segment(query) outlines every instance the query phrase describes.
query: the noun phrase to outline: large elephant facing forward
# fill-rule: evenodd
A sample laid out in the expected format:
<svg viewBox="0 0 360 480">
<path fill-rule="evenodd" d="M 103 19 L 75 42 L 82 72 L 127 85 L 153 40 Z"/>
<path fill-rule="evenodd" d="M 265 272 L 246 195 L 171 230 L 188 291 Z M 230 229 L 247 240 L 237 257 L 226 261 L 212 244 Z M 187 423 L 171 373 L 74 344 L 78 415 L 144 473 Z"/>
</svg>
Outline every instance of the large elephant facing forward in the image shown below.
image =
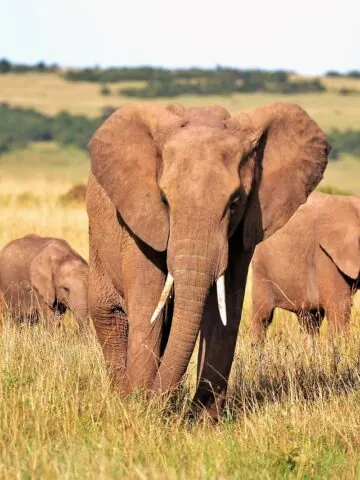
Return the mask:
<svg viewBox="0 0 360 480">
<path fill-rule="evenodd" d="M 252 288 L 253 310 L 253 320 L 252 327 L 254 339 L 257 343 L 263 343 L 267 328 L 272 320 L 276 306 L 296 313 L 302 327 L 310 333 L 318 333 L 325 314 L 327 315 L 331 331 L 344 330 L 350 320 L 352 296 L 360 286 L 360 198 L 331 195 L 315 192 L 310 195 L 306 204 L 302 205 L 282 229 L 257 247 L 253 259 L 253 283 Z"/>
<path fill-rule="evenodd" d="M 114 383 L 124 394 L 136 387 L 149 388 L 157 392 L 165 392 L 177 385 L 185 372 L 200 330 L 200 346 L 196 403 L 205 406 L 212 415 L 216 416 L 224 401 L 239 326 L 248 267 L 255 245 L 282 226 L 320 181 L 327 162 L 329 146 L 320 128 L 298 105 L 274 104 L 256 108 L 232 117 L 221 107 L 183 109 L 175 104 L 166 108 L 149 104 L 126 104 L 111 115 L 94 135 L 89 144 L 92 171 L 87 192 L 90 240 L 89 308 Z M 170 308 L 163 308 L 171 296 Z"/>
<path fill-rule="evenodd" d="M 58 325 L 61 317 L 69 308 L 77 318 L 80 330 L 84 330 L 87 324 L 88 308 L 87 299 L 88 277 L 88 266 L 86 262 L 79 254 L 75 252 L 65 240 L 31 234 L 8 243 L 0 252 L 0 290 L 4 306 L 12 316 L 20 320 L 37 323 L 42 316 L 49 326 Z"/>
</svg>

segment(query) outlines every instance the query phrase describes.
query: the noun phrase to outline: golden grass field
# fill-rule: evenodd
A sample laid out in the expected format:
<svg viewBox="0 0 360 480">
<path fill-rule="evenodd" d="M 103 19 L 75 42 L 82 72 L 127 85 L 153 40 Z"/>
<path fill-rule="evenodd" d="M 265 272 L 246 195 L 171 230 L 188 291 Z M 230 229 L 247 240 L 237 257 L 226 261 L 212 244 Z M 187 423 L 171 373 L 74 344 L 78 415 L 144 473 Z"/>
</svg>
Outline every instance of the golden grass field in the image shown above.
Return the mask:
<svg viewBox="0 0 360 480">
<path fill-rule="evenodd" d="M 251 348 L 248 328 L 251 317 L 248 292 L 246 297 L 236 358 L 230 383 L 228 407 L 222 421 L 215 426 L 204 423 L 191 425 L 183 418 L 193 390 L 194 362 L 191 366 L 182 391 L 170 408 L 165 400 L 144 400 L 139 393 L 122 400 L 110 390 L 100 349 L 93 334 L 80 339 L 71 315 L 66 316 L 63 330 L 53 333 L 40 328 L 19 328 L 3 317 L 0 341 L 0 478 L 9 479 L 194 479 L 272 479 L 276 478 L 321 479 L 360 479 L 360 297 L 355 298 L 349 341 L 335 346 L 326 341 L 326 321 L 319 342 L 313 345 L 304 339 L 293 316 L 279 311 L 269 331 L 269 340 L 262 358 Z M 31 232 L 64 238 L 87 259 L 88 254 L 87 219 L 83 203 L 65 205 L 58 200 L 73 184 L 86 182 L 88 167 L 87 154 L 74 148 L 60 148 L 54 144 L 41 143 L 0 157 L 0 247 L 10 240 Z M 51 114 L 63 108 L 79 113 L 97 114 L 101 105 L 123 100 L 119 97 L 100 98 L 98 85 L 68 84 L 51 75 L 33 76 L 17 76 L 4 90 L 4 77 L 0 76 L 0 100 L 14 104 L 32 106 Z M 352 99 L 328 93 L 328 104 L 322 95 L 312 103 L 312 96 L 301 97 L 325 125 L 360 128 L 360 112 Z M 323 184 L 360 194 L 360 159 L 345 157 L 329 165 Z M 264 97 L 245 96 L 233 99 L 200 99 L 204 103 L 220 103 L 226 106 L 235 100 L 232 111 L 264 101 Z M 339 103 L 330 104 L 330 98 L 336 98 Z M 291 102 L 299 97 L 286 97 Z M 51 87 L 42 85 L 51 80 Z"/>
</svg>

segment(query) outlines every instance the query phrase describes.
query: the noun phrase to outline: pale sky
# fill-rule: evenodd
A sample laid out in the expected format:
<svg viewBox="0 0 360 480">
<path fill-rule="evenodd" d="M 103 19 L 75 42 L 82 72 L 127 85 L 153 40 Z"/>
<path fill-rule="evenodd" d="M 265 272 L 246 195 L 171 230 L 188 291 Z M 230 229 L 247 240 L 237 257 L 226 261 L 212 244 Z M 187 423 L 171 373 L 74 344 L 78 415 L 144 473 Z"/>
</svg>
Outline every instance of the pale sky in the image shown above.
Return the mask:
<svg viewBox="0 0 360 480">
<path fill-rule="evenodd" d="M 62 66 L 108 65 L 148 65 L 172 67 L 183 67 L 192 66 L 211 67 L 218 65 L 246 68 L 283 69 L 294 70 L 302 74 L 320 74 L 330 69 L 345 71 L 352 69 L 360 69 L 360 0 L 267 0 L 176 0 L 0 0 L 0 56 L 16 62 L 34 63 L 40 60 L 58 63 Z"/>
</svg>

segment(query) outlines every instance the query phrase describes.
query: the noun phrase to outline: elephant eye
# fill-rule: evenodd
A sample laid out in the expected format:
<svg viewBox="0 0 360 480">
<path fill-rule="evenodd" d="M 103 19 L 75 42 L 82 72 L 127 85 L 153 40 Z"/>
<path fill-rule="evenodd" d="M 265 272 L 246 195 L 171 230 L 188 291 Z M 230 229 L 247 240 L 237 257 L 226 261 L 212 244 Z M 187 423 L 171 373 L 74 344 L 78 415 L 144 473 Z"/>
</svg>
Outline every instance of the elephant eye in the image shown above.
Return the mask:
<svg viewBox="0 0 360 480">
<path fill-rule="evenodd" d="M 258 153 L 257 147 L 255 148 L 250 152 L 249 157 L 250 158 L 254 158 L 256 160 Z"/>
<path fill-rule="evenodd" d="M 237 194 L 233 197 L 232 198 L 230 204 L 230 209 L 231 209 L 235 207 L 239 204 L 241 199 L 241 195 L 239 194 Z"/>
</svg>

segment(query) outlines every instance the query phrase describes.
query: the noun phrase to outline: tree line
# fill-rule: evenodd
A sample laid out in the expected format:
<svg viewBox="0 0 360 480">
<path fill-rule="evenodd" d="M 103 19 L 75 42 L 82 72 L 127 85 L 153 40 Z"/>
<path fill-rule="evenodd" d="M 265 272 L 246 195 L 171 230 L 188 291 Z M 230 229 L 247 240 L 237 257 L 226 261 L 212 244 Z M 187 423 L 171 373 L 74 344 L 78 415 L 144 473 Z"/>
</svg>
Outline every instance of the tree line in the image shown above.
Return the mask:
<svg viewBox="0 0 360 480">
<path fill-rule="evenodd" d="M 16 73 L 41 72 L 51 72 L 59 70 L 59 66 L 55 63 L 47 65 L 45 62 L 41 61 L 31 65 L 29 64 L 17 63 L 13 63 L 5 58 L 1 58 L 0 61 L 0 74 L 9 73 Z"/>
<path fill-rule="evenodd" d="M 324 92 L 326 88 L 319 79 L 311 80 L 295 80 L 291 78 L 292 72 L 281 70 L 270 71 L 258 69 L 241 69 L 218 66 L 212 69 L 194 68 L 171 69 L 147 66 L 133 67 L 117 67 L 101 68 L 96 66 L 77 69 L 60 70 L 57 64 L 47 65 L 43 62 L 39 62 L 33 65 L 15 64 L 3 58 L 0 62 L 0 73 L 16 72 L 15 73 L 58 71 L 67 81 L 95 82 L 103 85 L 102 94 L 107 95 L 110 91 L 106 84 L 126 82 L 145 82 L 145 86 L 136 86 L 120 88 L 117 93 L 125 96 L 142 98 L 173 97 L 180 95 L 228 95 L 234 93 L 259 92 L 265 92 L 285 94 L 292 94 L 306 92 Z"/>
<path fill-rule="evenodd" d="M 191 68 L 171 69 L 147 66 L 131 67 L 114 67 L 102 68 L 98 66 L 73 69 L 62 69 L 56 64 L 47 64 L 41 61 L 31 65 L 19 63 L 13 63 L 4 58 L 0 60 L 0 73 L 56 72 L 67 80 L 74 82 L 92 82 L 101 84 L 101 95 L 108 95 L 112 93 L 107 84 L 127 82 L 141 82 L 146 84 L 120 87 L 117 92 L 121 96 L 144 98 L 173 97 L 181 95 L 229 95 L 235 93 L 241 93 L 264 92 L 282 94 L 290 94 L 320 92 L 326 91 L 326 86 L 318 79 L 309 80 L 301 79 L 294 79 L 293 72 L 281 70 L 242 69 L 219 66 L 210 69 L 202 68 Z M 335 70 L 329 70 L 325 75 L 329 77 L 339 77 L 360 78 L 360 71 L 355 69 L 345 73 L 341 73 Z M 343 89 L 338 93 L 345 95 L 356 93 L 350 89 Z"/>
<path fill-rule="evenodd" d="M 351 70 L 347 72 L 343 73 L 339 72 L 335 70 L 330 70 L 325 73 L 325 75 L 328 77 L 336 77 L 355 78 L 360 78 L 360 70 Z"/>
<path fill-rule="evenodd" d="M 109 106 L 104 108 L 101 115 L 94 119 L 81 115 L 72 115 L 67 112 L 61 112 L 52 117 L 41 113 L 33 109 L 28 109 L 16 107 L 12 107 L 5 103 L 0 105 L 0 154 L 13 150 L 26 147 L 30 142 L 43 141 L 55 141 L 62 145 L 73 145 L 81 148 L 85 148 L 90 138 L 96 130 L 102 123 L 115 109 Z M 337 159 L 341 153 L 347 153 L 360 157 L 360 131 L 353 130 L 341 131 L 334 129 L 326 134 L 332 146 L 331 159 Z"/>
<path fill-rule="evenodd" d="M 285 94 L 291 94 L 303 92 L 322 92 L 326 90 L 325 86 L 318 79 L 312 80 L 294 80 L 290 78 L 291 72 L 280 70 L 269 71 L 257 69 L 251 70 L 244 70 L 219 66 L 213 69 L 190 68 L 184 69 L 170 69 L 151 67 L 114 67 L 102 69 L 98 67 L 72 70 L 68 70 L 65 75 L 66 80 L 96 82 L 103 84 L 102 94 L 107 95 L 111 91 L 105 84 L 117 82 L 146 82 L 143 86 L 120 87 L 118 94 L 130 97 L 146 98 L 169 97 L 175 97 L 181 95 L 228 95 L 234 93 L 267 92 Z"/>
</svg>

